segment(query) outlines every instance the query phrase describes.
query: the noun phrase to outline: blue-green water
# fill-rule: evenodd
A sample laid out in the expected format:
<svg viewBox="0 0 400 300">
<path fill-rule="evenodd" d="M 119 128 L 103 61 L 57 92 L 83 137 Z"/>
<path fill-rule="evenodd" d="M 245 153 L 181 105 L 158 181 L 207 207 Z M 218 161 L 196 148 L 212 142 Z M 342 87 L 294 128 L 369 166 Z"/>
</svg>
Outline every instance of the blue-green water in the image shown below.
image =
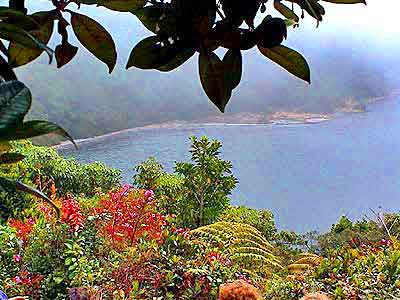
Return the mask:
<svg viewBox="0 0 400 300">
<path fill-rule="evenodd" d="M 79 151 L 73 151 L 69 146 L 59 150 L 63 155 L 76 157 L 79 162 L 101 161 L 111 166 L 122 170 L 124 181 L 129 182 L 134 172 L 133 167 L 150 156 L 156 157 L 168 170 L 172 170 L 175 161 L 188 159 L 189 135 L 206 136 L 220 140 L 223 144 L 222 157 L 232 161 L 239 184 L 232 196 L 233 203 L 272 210 L 280 228 L 303 231 L 316 229 L 325 230 L 343 214 L 355 219 L 369 213 L 369 208 L 395 211 L 400 209 L 400 105 L 397 99 L 389 99 L 369 106 L 367 113 L 341 115 L 331 121 L 309 125 L 274 126 L 270 125 L 200 125 L 172 128 L 157 128 L 142 130 L 133 130 L 81 143 Z"/>
</svg>

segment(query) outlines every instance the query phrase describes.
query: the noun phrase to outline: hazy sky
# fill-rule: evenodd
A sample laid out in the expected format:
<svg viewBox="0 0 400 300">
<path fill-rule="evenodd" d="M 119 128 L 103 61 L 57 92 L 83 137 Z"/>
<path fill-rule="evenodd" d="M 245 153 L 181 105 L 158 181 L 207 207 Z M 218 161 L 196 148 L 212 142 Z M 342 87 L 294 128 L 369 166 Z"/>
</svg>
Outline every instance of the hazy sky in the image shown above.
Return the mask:
<svg viewBox="0 0 400 300">
<path fill-rule="evenodd" d="M 309 111 L 329 111 L 347 97 L 353 97 L 360 99 L 373 95 L 381 95 L 395 85 L 397 88 L 400 81 L 400 65 L 397 58 L 400 48 L 398 21 L 398 12 L 400 8 L 400 0 L 367 0 L 369 5 L 336 5 L 321 1 L 326 9 L 326 16 L 317 29 L 316 20 L 307 15 L 298 28 L 289 30 L 288 37 L 284 44 L 302 53 L 311 67 L 312 85 L 308 85 L 290 74 L 258 53 L 257 48 L 244 53 L 243 76 L 240 87 L 236 89 L 229 104 L 227 112 L 282 110 L 297 108 Z M 167 74 L 154 71 L 145 71 L 133 68 L 125 72 L 125 66 L 131 50 L 141 39 L 152 34 L 130 13 L 113 12 L 102 7 L 82 5 L 80 12 L 88 15 L 99 21 L 112 35 L 116 43 L 118 55 L 118 62 L 114 72 L 109 76 L 106 66 L 97 60 L 85 49 L 81 46 L 75 59 L 59 72 L 54 63 L 49 67 L 45 55 L 34 63 L 18 69 L 19 78 L 31 87 L 36 97 L 58 105 L 53 111 L 58 112 L 61 105 L 65 105 L 65 111 L 89 111 L 95 102 L 101 112 L 110 109 L 110 98 L 120 105 L 112 111 L 131 114 L 125 118 L 110 116 L 96 115 L 96 121 L 115 123 L 116 119 L 140 120 L 144 122 L 155 123 L 159 121 L 158 116 L 163 112 L 163 119 L 178 119 L 192 115 L 211 113 L 218 113 L 216 108 L 208 101 L 198 79 L 197 57 L 195 56 L 181 67 Z M 52 8 L 50 0 L 27 0 L 32 10 L 47 10 Z M 46 83 L 49 78 L 57 82 L 63 90 L 49 88 Z M 54 48 L 60 41 L 59 35 L 55 33 L 49 46 Z M 71 31 L 70 42 L 75 45 L 80 45 Z M 122 121 L 124 127 L 137 125 Z M 0 5 L 5 5 L 8 1 L 0 0 Z M 269 0 L 268 6 L 272 6 L 273 1 Z M 71 5 L 72 10 L 76 9 L 76 5 Z M 295 10 L 300 16 L 300 9 Z M 56 113 L 52 118 L 60 116 Z"/>
</svg>

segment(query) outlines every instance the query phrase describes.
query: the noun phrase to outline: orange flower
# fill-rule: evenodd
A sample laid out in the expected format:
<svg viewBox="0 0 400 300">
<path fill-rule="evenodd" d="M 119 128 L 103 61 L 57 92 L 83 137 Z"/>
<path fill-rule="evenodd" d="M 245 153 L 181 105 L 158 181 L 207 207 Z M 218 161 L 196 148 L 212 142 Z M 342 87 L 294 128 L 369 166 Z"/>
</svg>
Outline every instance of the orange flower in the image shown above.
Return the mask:
<svg viewBox="0 0 400 300">
<path fill-rule="evenodd" d="M 258 300 L 262 299 L 257 289 L 252 285 L 243 280 L 236 280 L 236 281 L 229 283 L 224 284 L 220 286 L 219 295 L 219 300 Z"/>
</svg>

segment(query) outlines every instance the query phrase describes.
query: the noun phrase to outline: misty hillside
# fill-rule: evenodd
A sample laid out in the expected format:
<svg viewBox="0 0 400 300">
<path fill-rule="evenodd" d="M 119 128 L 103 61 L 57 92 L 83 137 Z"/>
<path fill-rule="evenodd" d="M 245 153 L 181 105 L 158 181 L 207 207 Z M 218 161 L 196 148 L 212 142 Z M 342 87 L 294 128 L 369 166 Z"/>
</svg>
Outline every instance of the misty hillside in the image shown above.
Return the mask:
<svg viewBox="0 0 400 300">
<path fill-rule="evenodd" d="M 80 10 L 100 21 L 111 33 L 116 43 L 119 56 L 116 70 L 110 76 L 107 71 L 107 67 L 95 59 L 81 45 L 75 59 L 61 70 L 57 70 L 55 64 L 48 65 L 44 56 L 26 67 L 22 67 L 17 70 L 20 79 L 31 88 L 34 96 L 33 111 L 30 118 L 39 116 L 58 123 L 71 132 L 75 138 L 88 137 L 120 129 L 173 120 L 188 120 L 197 119 L 218 113 L 217 109 L 211 104 L 202 90 L 197 73 L 197 55 L 179 69 L 167 74 L 157 72 L 134 69 L 127 71 L 124 68 L 131 49 L 139 40 L 150 35 L 138 21 L 134 15 L 111 12 L 105 9 L 95 9 L 84 7 Z M 342 106 L 349 97 L 361 102 L 373 97 L 385 95 L 397 87 L 399 80 L 399 68 L 395 63 L 400 45 L 395 41 L 379 34 L 373 35 L 361 24 L 326 19 L 317 30 L 315 22 L 309 19 L 304 21 L 298 29 L 290 29 L 288 39 L 284 44 L 301 52 L 308 60 L 312 73 L 312 86 L 308 85 L 288 74 L 278 66 L 268 61 L 256 51 L 244 52 L 244 64 L 243 77 L 240 87 L 236 89 L 227 109 L 227 113 L 248 112 L 271 113 L 277 111 L 297 111 L 326 113 L 333 112 Z M 47 9 L 48 5 L 44 2 L 38 2 L 37 10 Z M 51 43 L 54 47 L 58 42 L 58 35 L 53 35 L 57 37 Z M 75 40 L 70 40 L 75 45 L 80 44 Z"/>
</svg>

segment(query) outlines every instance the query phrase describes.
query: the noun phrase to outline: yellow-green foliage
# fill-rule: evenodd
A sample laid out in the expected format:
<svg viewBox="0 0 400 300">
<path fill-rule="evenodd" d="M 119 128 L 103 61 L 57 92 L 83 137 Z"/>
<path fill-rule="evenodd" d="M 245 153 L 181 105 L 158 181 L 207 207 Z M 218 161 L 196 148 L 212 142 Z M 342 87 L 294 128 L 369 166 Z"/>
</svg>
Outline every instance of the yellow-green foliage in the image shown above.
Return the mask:
<svg viewBox="0 0 400 300">
<path fill-rule="evenodd" d="M 320 265 L 321 262 L 323 258 L 315 254 L 311 253 L 302 253 L 296 261 L 288 266 L 288 269 L 289 273 L 293 274 L 297 274 L 302 273 L 309 270 L 311 268 Z"/>
<path fill-rule="evenodd" d="M 246 224 L 230 222 L 218 222 L 210 225 L 201 227 L 191 231 L 192 236 L 196 238 L 201 238 L 222 246 L 222 252 L 225 257 L 234 263 L 250 271 L 259 271 L 267 273 L 272 269 L 270 267 L 281 268 L 280 262 L 273 252 L 273 247 L 256 228 Z"/>
</svg>

